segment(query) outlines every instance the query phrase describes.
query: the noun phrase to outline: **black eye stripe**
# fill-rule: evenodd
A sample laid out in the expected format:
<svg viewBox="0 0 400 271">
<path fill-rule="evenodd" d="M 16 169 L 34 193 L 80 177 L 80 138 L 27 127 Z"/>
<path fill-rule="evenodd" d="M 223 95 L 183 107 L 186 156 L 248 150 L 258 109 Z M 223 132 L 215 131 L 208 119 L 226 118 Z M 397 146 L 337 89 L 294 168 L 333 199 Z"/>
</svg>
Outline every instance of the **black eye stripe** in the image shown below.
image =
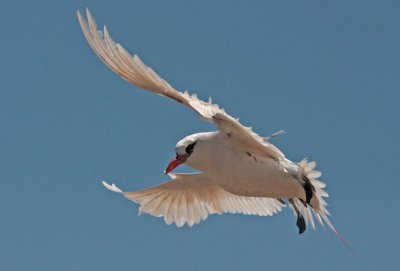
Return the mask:
<svg viewBox="0 0 400 271">
<path fill-rule="evenodd" d="M 187 154 L 191 154 L 193 151 L 194 147 L 196 144 L 196 142 L 192 142 L 194 143 L 189 144 L 186 148 L 185 150 Z"/>
</svg>

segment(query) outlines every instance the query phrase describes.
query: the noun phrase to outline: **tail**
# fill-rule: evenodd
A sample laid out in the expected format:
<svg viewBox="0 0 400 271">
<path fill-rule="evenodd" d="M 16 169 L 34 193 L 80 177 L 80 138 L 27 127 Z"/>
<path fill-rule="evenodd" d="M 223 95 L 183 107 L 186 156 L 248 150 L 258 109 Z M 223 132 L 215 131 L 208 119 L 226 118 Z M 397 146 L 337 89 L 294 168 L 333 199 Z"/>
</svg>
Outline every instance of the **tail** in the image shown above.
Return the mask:
<svg viewBox="0 0 400 271">
<path fill-rule="evenodd" d="M 355 257 L 355 253 L 346 241 L 335 228 L 328 218 L 330 214 L 327 208 L 327 202 L 322 198 L 330 196 L 323 190 L 326 186 L 326 184 L 317 179 L 322 175 L 320 171 L 314 170 L 316 166 L 316 161 L 308 162 L 304 158 L 298 165 L 297 175 L 299 180 L 302 181 L 305 176 L 310 182 L 314 189 L 312 198 L 309 205 L 297 198 L 293 199 L 293 203 L 295 206 L 290 206 L 293 210 L 296 217 L 295 207 L 297 208 L 304 218 L 306 225 L 311 225 L 313 229 L 315 229 L 314 216 L 324 228 L 324 223 L 333 231 L 338 238 L 347 248 Z"/>
</svg>

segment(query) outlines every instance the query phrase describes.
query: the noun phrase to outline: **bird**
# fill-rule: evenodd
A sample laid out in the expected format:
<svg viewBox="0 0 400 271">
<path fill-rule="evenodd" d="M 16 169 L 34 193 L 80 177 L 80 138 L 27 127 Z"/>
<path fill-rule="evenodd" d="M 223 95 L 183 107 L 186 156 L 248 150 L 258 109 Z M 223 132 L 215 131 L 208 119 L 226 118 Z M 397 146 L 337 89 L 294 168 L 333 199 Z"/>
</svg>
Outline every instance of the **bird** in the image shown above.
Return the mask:
<svg viewBox="0 0 400 271">
<path fill-rule="evenodd" d="M 241 124 L 238 119 L 232 117 L 210 99 L 206 102 L 199 99 L 196 94 L 178 91 L 143 62 L 136 54 L 132 55 L 121 45 L 113 40 L 105 25 L 102 31 L 97 29 L 96 22 L 88 9 L 86 9 L 86 20 L 78 9 L 77 14 L 80 25 L 87 42 L 103 63 L 125 80 L 143 89 L 176 101 L 197 113 L 202 119 L 211 123 L 216 127 L 216 131 L 192 134 L 179 141 L 175 147 L 175 155 L 166 168 L 165 172 L 171 180 L 159 185 L 132 192 L 124 192 L 114 184 L 102 183 L 107 189 L 120 194 L 140 205 L 139 213 L 147 213 L 156 217 L 163 217 L 167 225 L 175 223 L 179 228 L 186 224 L 190 227 L 203 221 L 211 214 L 238 213 L 249 215 L 271 216 L 281 211 L 283 207 L 288 206 L 292 209 L 295 216 L 299 234 L 303 234 L 309 224 L 315 230 L 314 217 L 322 226 L 327 225 L 353 254 L 351 248 L 335 228 L 328 218 L 329 213 L 325 199 L 328 195 L 324 189 L 327 185 L 318 179 L 322 173 L 316 170 L 316 162 L 304 159 L 299 162 L 292 162 L 274 145 L 270 142 L 271 138 L 281 134 L 285 131 L 279 131 L 268 137 L 263 137 L 256 133 L 252 129 Z M 182 163 L 198 171 L 194 173 L 171 173 Z"/>
</svg>

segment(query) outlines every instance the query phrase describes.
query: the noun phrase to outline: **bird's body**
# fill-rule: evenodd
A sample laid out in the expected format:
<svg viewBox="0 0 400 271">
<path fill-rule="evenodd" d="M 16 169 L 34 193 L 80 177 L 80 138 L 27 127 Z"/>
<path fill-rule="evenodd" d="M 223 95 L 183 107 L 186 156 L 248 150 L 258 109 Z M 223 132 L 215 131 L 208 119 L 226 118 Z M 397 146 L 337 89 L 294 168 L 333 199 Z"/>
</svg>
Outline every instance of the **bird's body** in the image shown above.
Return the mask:
<svg viewBox="0 0 400 271">
<path fill-rule="evenodd" d="M 268 158 L 258 157 L 253 154 L 249 155 L 245 152 L 235 152 L 229 150 L 225 153 L 216 154 L 214 168 L 210 172 L 210 177 L 220 186 L 227 191 L 236 195 L 252 197 L 264 197 L 280 199 L 287 198 L 300 198 L 305 201 L 305 192 L 299 181 L 286 171 L 284 167 L 274 160 Z M 238 156 L 238 160 L 233 158 Z"/>
<path fill-rule="evenodd" d="M 238 213 L 267 216 L 277 213 L 285 206 L 284 198 L 289 199 L 289 205 L 297 216 L 297 224 L 300 233 L 304 232 L 307 223 L 315 228 L 313 216 L 322 224 L 326 223 L 335 233 L 344 242 L 327 217 L 326 203 L 323 198 L 328 195 L 323 189 L 326 185 L 317 179 L 322 173 L 314 170 L 316 163 L 303 160 L 297 164 L 288 160 L 280 150 L 268 141 L 277 134 L 263 138 L 233 118 L 217 105 L 210 102 L 203 102 L 194 95 L 178 91 L 142 62 L 138 56 L 131 56 L 120 44 L 113 42 L 105 26 L 103 32 L 99 31 L 89 11 L 87 11 L 88 23 L 78 11 L 78 18 L 84 34 L 92 49 L 107 66 L 127 81 L 152 92 L 172 99 L 194 110 L 201 118 L 214 124 L 218 131 L 193 134 L 179 141 L 175 148 L 176 156 L 165 169 L 171 180 L 157 186 L 133 192 L 124 192 L 114 185 L 103 183 L 106 188 L 122 194 L 131 200 L 140 204 L 140 212 L 147 213 L 158 217 L 163 216 L 167 225 L 175 222 L 176 226 L 193 225 L 207 218 L 208 214 Z M 170 173 L 173 169 L 184 163 L 201 172 L 192 174 L 176 174 Z"/>
<path fill-rule="evenodd" d="M 195 134 L 188 137 L 192 139 L 196 137 L 196 149 L 199 144 L 203 153 L 195 153 L 196 155 L 187 160 L 186 164 L 207 174 L 211 180 L 225 190 L 233 194 L 242 196 L 253 197 L 286 198 L 300 198 L 306 201 L 304 190 L 298 180 L 285 170 L 285 168 L 279 161 L 268 156 L 264 156 L 258 153 L 252 153 L 245 149 L 238 149 L 231 145 L 229 137 L 217 131 L 218 132 L 203 133 Z M 195 159 L 201 156 L 201 160 Z"/>
</svg>

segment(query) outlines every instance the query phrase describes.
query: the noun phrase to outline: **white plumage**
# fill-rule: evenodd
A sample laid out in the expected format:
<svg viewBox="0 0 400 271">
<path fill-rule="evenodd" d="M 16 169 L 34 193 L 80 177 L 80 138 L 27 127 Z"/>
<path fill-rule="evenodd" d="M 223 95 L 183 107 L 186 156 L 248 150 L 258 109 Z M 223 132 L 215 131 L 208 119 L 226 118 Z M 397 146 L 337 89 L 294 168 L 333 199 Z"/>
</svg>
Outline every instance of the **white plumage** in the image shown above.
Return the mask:
<svg viewBox="0 0 400 271">
<path fill-rule="evenodd" d="M 165 223 L 170 224 L 174 223 L 179 227 L 183 226 L 186 222 L 190 227 L 198 223 L 207 218 L 209 214 L 236 213 L 240 213 L 248 215 L 270 216 L 280 211 L 284 205 L 280 202 L 270 198 L 250 197 L 245 197 L 232 194 L 222 189 L 217 185 L 203 173 L 185 174 L 170 174 L 171 181 L 162 184 L 151 188 L 133 192 L 123 192 L 114 185 L 111 186 L 103 181 L 104 186 L 115 192 L 121 193 L 129 199 L 142 205 L 139 210 L 140 213 L 148 213 L 157 217 L 164 217 Z"/>
<path fill-rule="evenodd" d="M 328 219 L 327 205 L 323 198 L 329 196 L 323 189 L 326 185 L 317 179 L 322 174 L 314 169 L 317 163 L 304 160 L 299 163 L 289 161 L 280 150 L 268 141 L 272 137 L 278 135 L 281 131 L 270 136 L 263 138 L 229 115 L 217 105 L 210 102 L 204 102 L 187 92 L 179 92 L 150 68 L 143 63 L 137 55 L 131 56 L 122 46 L 111 39 L 106 27 L 103 31 L 98 31 L 94 19 L 87 9 L 87 23 L 78 10 L 78 18 L 85 37 L 97 56 L 110 68 L 128 82 L 162 96 L 168 97 L 192 109 L 202 118 L 214 124 L 218 130 L 214 132 L 193 134 L 179 141 L 175 149 L 177 155 L 167 168 L 167 173 L 180 164 L 184 163 L 202 172 L 191 174 L 169 174 L 171 180 L 155 187 L 133 192 L 124 192 L 114 185 L 103 182 L 104 186 L 113 192 L 121 193 L 129 199 L 140 204 L 140 213 L 148 213 L 157 217 L 163 217 L 167 224 L 175 223 L 179 228 L 185 224 L 192 226 L 207 218 L 208 214 L 239 213 L 251 215 L 270 216 L 280 211 L 285 205 L 283 199 L 288 197 L 290 206 L 298 217 L 298 226 L 301 233 L 305 228 L 304 222 L 315 229 L 314 216 L 321 225 L 327 224 L 343 242 L 347 245 Z"/>
</svg>

